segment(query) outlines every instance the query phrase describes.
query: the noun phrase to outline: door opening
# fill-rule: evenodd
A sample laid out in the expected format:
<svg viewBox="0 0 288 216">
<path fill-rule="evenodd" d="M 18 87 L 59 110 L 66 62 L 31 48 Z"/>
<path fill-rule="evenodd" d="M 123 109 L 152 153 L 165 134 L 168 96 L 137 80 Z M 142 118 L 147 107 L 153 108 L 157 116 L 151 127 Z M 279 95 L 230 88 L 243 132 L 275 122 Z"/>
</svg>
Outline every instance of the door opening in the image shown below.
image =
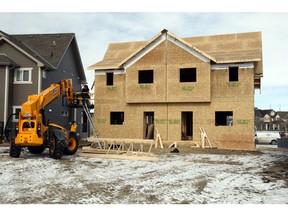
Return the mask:
<svg viewBox="0 0 288 216">
<path fill-rule="evenodd" d="M 154 112 L 144 112 L 143 125 L 144 123 L 144 131 L 143 138 L 146 139 L 154 139 Z"/>
<path fill-rule="evenodd" d="M 181 115 L 181 140 L 193 140 L 193 112 L 182 112 Z"/>
</svg>

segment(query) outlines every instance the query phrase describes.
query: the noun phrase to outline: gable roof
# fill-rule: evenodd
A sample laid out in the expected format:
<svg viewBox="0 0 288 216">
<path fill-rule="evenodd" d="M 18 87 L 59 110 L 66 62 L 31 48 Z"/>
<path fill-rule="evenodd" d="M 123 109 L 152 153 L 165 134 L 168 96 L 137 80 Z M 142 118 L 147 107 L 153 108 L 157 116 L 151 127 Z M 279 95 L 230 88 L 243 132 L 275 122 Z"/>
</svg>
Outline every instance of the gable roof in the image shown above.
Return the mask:
<svg viewBox="0 0 288 216">
<path fill-rule="evenodd" d="M 48 62 L 55 68 L 57 68 L 63 56 L 71 43 L 72 39 L 74 38 L 75 34 L 71 33 L 66 33 L 68 34 L 29 34 L 15 35 L 11 35 L 27 46 L 29 48 L 38 56 L 40 56 Z"/>
<path fill-rule="evenodd" d="M 196 55 L 202 56 L 208 59 L 212 62 L 217 63 L 254 62 L 261 62 L 261 64 L 258 68 L 258 74 L 262 77 L 262 47 L 261 32 L 244 33 L 221 35 L 207 36 L 183 38 L 179 37 L 165 29 L 162 31 L 149 41 L 145 41 L 118 43 L 110 43 L 103 59 L 100 61 L 88 67 L 89 70 L 95 70 L 120 69 L 130 60 L 142 51 L 146 49 L 146 50 L 162 36 L 166 33 L 168 40 L 170 37 L 170 41 L 175 43 L 182 48 L 192 52 Z"/>
<path fill-rule="evenodd" d="M 0 65 L 11 66 L 9 65 L 14 66 L 19 66 L 17 63 L 12 60 L 7 56 L 3 53 L 0 53 Z"/>
<path fill-rule="evenodd" d="M 10 35 L 0 30 L 0 40 L 5 40 L 12 45 L 17 46 L 17 48 L 24 52 L 32 58 L 40 62 L 48 68 L 54 70 L 56 70 L 61 62 L 62 59 L 70 45 L 72 45 L 74 50 L 76 54 L 76 58 L 78 59 L 77 64 L 78 68 L 77 69 L 80 75 L 82 80 L 86 80 L 86 78 L 81 59 L 75 35 L 74 33 L 66 33 L 44 34 L 24 34 Z"/>
</svg>

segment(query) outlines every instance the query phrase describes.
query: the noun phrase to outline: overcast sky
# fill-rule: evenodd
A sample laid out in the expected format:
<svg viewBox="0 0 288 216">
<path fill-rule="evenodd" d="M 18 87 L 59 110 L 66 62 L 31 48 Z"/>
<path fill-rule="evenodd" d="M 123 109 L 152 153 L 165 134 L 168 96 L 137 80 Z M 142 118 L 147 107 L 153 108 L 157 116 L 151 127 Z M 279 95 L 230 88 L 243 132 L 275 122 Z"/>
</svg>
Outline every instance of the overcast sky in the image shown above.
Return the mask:
<svg viewBox="0 0 288 216">
<path fill-rule="evenodd" d="M 288 36 L 288 13 L 239 12 L 235 13 L 221 12 L 204 12 L 200 13 L 192 12 L 175 12 L 171 13 L 163 12 L 148 13 L 140 12 L 79 12 L 73 13 L 69 12 L 59 13 L 54 12 L 50 13 L 38 12 L 14 12 L 14 13 L 2 11 L 0 14 L 0 29 L 8 34 L 63 33 L 71 32 L 75 33 L 89 86 L 90 88 L 94 78 L 93 71 L 88 71 L 87 67 L 102 59 L 110 42 L 123 42 L 130 41 L 149 40 L 165 28 L 180 37 L 188 37 L 260 31 L 262 32 L 263 59 L 263 73 L 261 93 L 258 89 L 255 93 L 255 106 L 264 109 L 271 108 L 277 110 L 288 111 L 288 61 L 287 56 L 288 44 L 287 40 Z"/>
</svg>

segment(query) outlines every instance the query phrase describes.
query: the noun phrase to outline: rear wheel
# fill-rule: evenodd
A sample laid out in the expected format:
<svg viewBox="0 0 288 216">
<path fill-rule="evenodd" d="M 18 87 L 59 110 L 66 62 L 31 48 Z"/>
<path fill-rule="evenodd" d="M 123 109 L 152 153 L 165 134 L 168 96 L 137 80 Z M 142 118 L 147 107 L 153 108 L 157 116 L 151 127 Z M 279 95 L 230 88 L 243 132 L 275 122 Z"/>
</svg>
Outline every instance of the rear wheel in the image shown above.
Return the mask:
<svg viewBox="0 0 288 216">
<path fill-rule="evenodd" d="M 55 135 L 53 135 L 50 141 L 50 145 L 49 152 L 50 157 L 56 159 L 61 159 L 61 158 L 63 154 L 63 146 L 62 144 Z"/>
<path fill-rule="evenodd" d="M 272 140 L 271 143 L 271 145 L 276 145 L 277 143 L 277 141 L 276 140 Z"/>
<path fill-rule="evenodd" d="M 29 152 L 33 154 L 39 154 L 43 153 L 43 152 L 45 149 L 45 145 L 41 145 L 43 146 L 28 147 Z"/>
<path fill-rule="evenodd" d="M 78 149 L 79 143 L 79 141 L 77 135 L 74 133 L 70 133 L 68 146 L 64 148 L 64 154 L 67 155 L 71 155 L 75 154 Z"/>
<path fill-rule="evenodd" d="M 16 145 L 14 140 L 11 140 L 10 143 L 10 156 L 15 158 L 19 158 L 21 151 L 21 147 L 17 145 Z"/>
</svg>

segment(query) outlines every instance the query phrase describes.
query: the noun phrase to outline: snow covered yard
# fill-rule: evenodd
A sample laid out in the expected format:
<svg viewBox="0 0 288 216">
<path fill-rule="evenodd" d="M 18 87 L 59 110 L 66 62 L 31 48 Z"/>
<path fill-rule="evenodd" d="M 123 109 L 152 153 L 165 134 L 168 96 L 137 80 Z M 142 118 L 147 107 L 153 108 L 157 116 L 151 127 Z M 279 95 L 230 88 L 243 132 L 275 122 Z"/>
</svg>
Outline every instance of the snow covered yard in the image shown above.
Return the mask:
<svg viewBox="0 0 288 216">
<path fill-rule="evenodd" d="M 232 152 L 223 154 L 219 153 L 215 154 L 213 150 L 207 152 L 183 154 L 173 154 L 159 154 L 160 161 L 156 162 L 104 159 L 73 156 L 65 156 L 60 160 L 51 159 L 47 152 L 40 155 L 33 155 L 24 150 L 19 159 L 9 158 L 9 147 L 0 147 L 0 204 L 33 204 L 37 203 L 46 204 L 62 203 L 69 204 L 132 204 L 140 203 L 163 204 L 167 203 L 174 204 L 210 204 L 214 203 L 221 204 L 243 204 L 247 203 L 252 204 L 284 204 L 288 203 L 288 152 L 267 150 L 258 153 Z"/>
</svg>

